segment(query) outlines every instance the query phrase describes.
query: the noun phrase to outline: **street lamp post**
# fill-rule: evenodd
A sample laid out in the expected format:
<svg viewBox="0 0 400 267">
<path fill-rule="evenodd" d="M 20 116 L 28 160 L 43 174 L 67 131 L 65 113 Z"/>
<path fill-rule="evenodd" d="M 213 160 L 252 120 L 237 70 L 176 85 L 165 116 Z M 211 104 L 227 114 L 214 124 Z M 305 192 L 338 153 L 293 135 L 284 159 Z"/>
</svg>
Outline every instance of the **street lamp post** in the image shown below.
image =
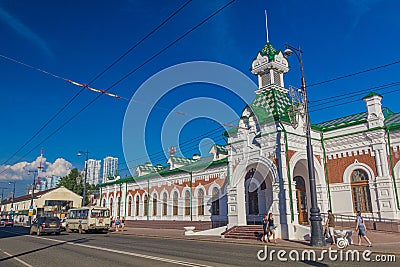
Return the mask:
<svg viewBox="0 0 400 267">
<path fill-rule="evenodd" d="M 311 140 L 311 135 L 310 118 L 308 108 L 308 101 L 306 89 L 306 82 L 304 74 L 303 64 L 302 59 L 302 51 L 300 47 L 296 48 L 286 44 L 286 48 L 283 54 L 287 57 L 294 53 L 297 57 L 299 61 L 301 73 L 301 80 L 302 92 L 304 104 L 304 109 L 306 122 L 306 139 L 307 145 L 306 145 L 308 165 L 308 171 L 310 188 L 311 206 L 310 212 L 311 232 L 311 245 L 321 247 L 325 245 L 325 239 L 323 235 L 322 226 L 322 220 L 319 208 L 318 209 L 317 201 L 316 184 L 314 170 L 314 161 L 312 145 Z"/>
<path fill-rule="evenodd" d="M 33 174 L 33 182 L 32 187 L 31 200 L 29 210 L 29 214 L 28 212 L 29 218 L 29 226 L 31 226 L 33 213 L 33 206 L 34 196 L 35 182 L 36 176 L 38 172 L 37 170 L 33 171 L 28 171 L 29 174 Z"/>
<path fill-rule="evenodd" d="M 88 163 L 88 159 L 89 151 L 84 152 L 80 151 L 77 154 L 77 156 L 82 156 L 80 155 L 85 154 L 86 158 L 85 159 L 85 173 L 83 187 L 83 193 L 82 206 L 85 206 L 86 192 L 86 187 L 87 173 Z"/>
</svg>

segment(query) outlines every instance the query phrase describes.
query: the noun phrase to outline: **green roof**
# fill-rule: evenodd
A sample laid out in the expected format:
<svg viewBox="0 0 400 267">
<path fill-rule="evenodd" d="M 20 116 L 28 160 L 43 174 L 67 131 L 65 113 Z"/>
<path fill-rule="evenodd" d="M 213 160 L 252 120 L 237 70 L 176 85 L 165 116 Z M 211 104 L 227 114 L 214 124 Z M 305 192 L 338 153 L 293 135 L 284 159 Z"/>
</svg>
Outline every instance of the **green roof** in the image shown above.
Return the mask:
<svg viewBox="0 0 400 267">
<path fill-rule="evenodd" d="M 400 128 L 400 113 L 395 113 L 397 114 L 391 113 L 385 119 L 385 125 L 389 128 Z"/>
<path fill-rule="evenodd" d="M 343 127 L 362 123 L 366 122 L 367 116 L 367 112 L 364 112 L 356 114 L 347 116 L 335 119 L 320 123 L 316 124 L 313 125 L 323 130 L 331 130 Z"/>
<path fill-rule="evenodd" d="M 173 163 L 181 164 L 185 165 L 194 163 L 198 160 L 196 160 L 190 158 L 178 157 L 174 156 L 170 156 L 169 160 L 170 159 Z"/>
<path fill-rule="evenodd" d="M 166 176 L 177 173 L 186 173 L 191 171 L 195 171 L 203 168 L 206 167 L 206 168 L 223 164 L 227 164 L 228 163 L 228 159 L 226 158 L 214 161 L 207 161 L 213 157 L 207 157 L 200 160 L 195 164 L 187 165 L 186 166 L 182 168 L 178 168 L 171 170 L 164 170 L 157 172 L 151 173 L 141 176 L 136 176 L 124 178 L 119 180 L 113 181 L 106 183 L 101 184 L 100 187 L 104 187 L 110 185 L 124 183 L 128 182 L 144 180 L 147 179 L 156 178 L 160 176 Z"/>
<path fill-rule="evenodd" d="M 369 97 L 376 96 L 380 96 L 382 99 L 383 96 L 379 94 L 374 92 L 371 92 L 369 93 L 361 99 L 363 99 L 363 100 Z"/>
<path fill-rule="evenodd" d="M 233 127 L 229 129 L 224 132 L 223 132 L 222 136 L 230 138 L 228 137 L 235 135 L 238 131 L 238 129 Z"/>
<path fill-rule="evenodd" d="M 256 95 L 256 97 L 251 105 L 251 106 L 255 113 L 258 119 L 260 124 L 272 121 L 272 118 L 276 120 L 281 120 L 285 121 L 290 122 L 288 114 L 288 110 L 292 103 L 288 95 L 288 93 L 283 90 L 275 88 L 267 90 Z"/>
<path fill-rule="evenodd" d="M 343 117 L 312 125 L 315 129 L 321 130 L 328 131 L 359 124 L 366 123 L 368 114 L 367 112 L 361 112 L 363 113 L 359 113 Z M 400 122 L 400 116 L 393 116 L 398 114 L 395 114 L 389 109 L 385 107 L 381 109 L 385 118 L 385 125 L 387 126 L 391 124 L 398 123 Z"/>
<path fill-rule="evenodd" d="M 272 61 L 274 60 L 276 55 L 279 54 L 280 50 L 275 49 L 271 43 L 267 42 L 261 50 L 260 53 L 263 56 L 267 56 L 270 61 Z"/>
<path fill-rule="evenodd" d="M 161 165 L 154 166 L 145 164 L 146 165 L 138 165 L 137 167 L 140 171 L 147 172 L 155 172 L 160 170 L 166 167 L 163 166 Z"/>
<path fill-rule="evenodd" d="M 218 153 L 223 154 L 228 154 L 228 150 L 227 149 L 224 145 L 215 144 L 212 146 L 214 146 Z"/>
</svg>

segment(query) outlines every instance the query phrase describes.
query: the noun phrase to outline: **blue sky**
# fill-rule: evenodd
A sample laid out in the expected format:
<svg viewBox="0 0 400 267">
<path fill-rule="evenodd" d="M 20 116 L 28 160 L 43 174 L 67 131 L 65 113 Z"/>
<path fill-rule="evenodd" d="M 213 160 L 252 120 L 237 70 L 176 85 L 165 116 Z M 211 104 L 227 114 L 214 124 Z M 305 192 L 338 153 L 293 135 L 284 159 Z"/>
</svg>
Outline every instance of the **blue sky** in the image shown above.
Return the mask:
<svg viewBox="0 0 400 267">
<path fill-rule="evenodd" d="M 222 63 L 238 69 L 255 82 L 256 78 L 249 71 L 252 60 L 265 43 L 265 26 L 264 9 L 268 9 L 270 42 L 278 49 L 283 49 L 286 42 L 302 48 L 306 79 L 309 85 L 329 79 L 400 60 L 397 44 L 400 28 L 397 12 L 400 7 L 398 1 L 361 0 L 315 1 L 272 1 L 238 0 L 227 8 L 109 91 L 130 99 L 143 82 L 160 71 L 176 64 L 193 61 L 212 61 Z M 66 78 L 82 83 L 87 83 L 178 8 L 187 1 L 63 1 L 5 1 L 0 2 L 0 53 Z M 4 162 L 23 144 L 80 89 L 64 81 L 0 58 L 1 86 L 0 111 L 2 115 L 2 127 L 0 143 L 0 163 Z M 123 163 L 122 128 L 128 101 L 103 96 L 61 130 L 20 161 L 34 162 L 40 152 L 40 147 L 44 147 L 46 160 L 51 163 L 62 157 L 74 167 L 83 168 L 83 159 L 76 156 L 78 150 L 89 150 L 91 158 L 102 159 L 108 155 L 117 156 Z M 94 88 L 105 89 L 138 66 L 229 1 L 206 1 L 194 0 L 186 8 L 115 66 L 92 84 Z M 170 110 L 183 101 L 193 98 L 204 97 L 213 98 L 224 103 L 237 112 L 242 111 L 243 103 L 218 86 L 191 84 L 171 92 L 158 102 L 151 115 L 152 121 L 148 126 L 150 134 L 146 142 L 149 155 L 162 150 L 160 126 Z M 334 82 L 309 87 L 310 110 L 317 109 L 312 102 L 320 99 L 379 86 L 397 81 L 400 63 L 390 67 Z M 38 136 L 9 162 L 14 163 L 98 95 L 86 89 Z M 365 111 L 364 103 L 360 100 L 353 103 L 311 113 L 311 121 L 315 123 L 354 113 Z M 183 142 L 209 131 L 221 126 L 211 119 L 197 119 L 187 123 L 180 133 L 179 140 Z M 290 58 L 291 70 L 285 77 L 286 85 L 300 86 L 300 75 L 296 58 Z M 377 91 L 384 95 L 383 104 L 396 112 L 400 111 L 397 100 L 400 92 L 384 94 L 398 87 Z M 23 194 L 30 177 L 26 176 L 12 178 L 18 180 L 17 194 Z M 194 143 L 186 147 L 185 156 L 198 152 L 198 146 Z M 162 157 L 151 158 L 154 163 L 165 163 Z M 138 158 L 145 156 L 147 151 L 134 151 Z M 220 142 L 220 133 L 213 133 L 210 137 Z M 361 99 L 361 96 L 329 104 L 340 104 L 348 100 Z M 244 91 L 252 93 L 253 88 L 239 88 Z M 0 175 L 0 180 L 7 181 L 9 177 Z"/>
</svg>

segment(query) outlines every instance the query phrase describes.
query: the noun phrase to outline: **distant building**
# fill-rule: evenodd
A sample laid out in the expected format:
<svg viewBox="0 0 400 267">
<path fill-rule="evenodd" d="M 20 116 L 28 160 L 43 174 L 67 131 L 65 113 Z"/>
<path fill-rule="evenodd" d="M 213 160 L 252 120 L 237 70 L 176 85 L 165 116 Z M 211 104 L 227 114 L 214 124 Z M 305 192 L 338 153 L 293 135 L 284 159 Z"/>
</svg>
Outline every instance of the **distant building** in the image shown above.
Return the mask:
<svg viewBox="0 0 400 267">
<path fill-rule="evenodd" d="M 70 208 L 81 207 L 82 197 L 62 186 L 55 188 L 33 193 L 33 211 L 34 217 L 43 216 L 41 215 L 52 216 L 50 215 L 63 217 Z M 11 199 L 1 202 L 1 211 L 0 218 L 13 217 L 15 221 L 24 222 L 28 221 L 29 208 L 31 204 L 32 194 L 28 194 L 23 196 L 15 197 L 14 202 Z"/>
<path fill-rule="evenodd" d="M 96 185 L 100 183 L 100 174 L 101 164 L 101 160 L 89 159 L 87 161 L 88 166 L 87 167 L 87 175 L 86 180 L 88 184 L 92 185 Z"/>
<path fill-rule="evenodd" d="M 103 159 L 103 173 L 102 182 L 105 183 L 111 178 L 111 179 L 115 179 L 114 177 L 118 175 L 118 158 L 114 158 L 114 157 L 109 156 Z"/>
<path fill-rule="evenodd" d="M 41 179 L 39 189 L 37 190 L 41 191 L 55 188 L 60 180 L 62 178 L 59 176 L 52 176 L 48 177 L 45 177 Z"/>
</svg>

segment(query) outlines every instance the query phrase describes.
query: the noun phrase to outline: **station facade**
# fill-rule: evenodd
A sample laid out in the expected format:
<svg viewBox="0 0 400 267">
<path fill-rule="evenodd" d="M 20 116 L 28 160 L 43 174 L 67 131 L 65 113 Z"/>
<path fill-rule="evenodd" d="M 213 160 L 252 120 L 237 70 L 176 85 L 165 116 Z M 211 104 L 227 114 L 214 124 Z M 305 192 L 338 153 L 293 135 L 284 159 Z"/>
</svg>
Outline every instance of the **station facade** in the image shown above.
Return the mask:
<svg viewBox="0 0 400 267">
<path fill-rule="evenodd" d="M 284 86 L 284 76 L 289 70 L 288 60 L 281 51 L 276 49 L 268 42 L 258 53 L 251 66 L 251 72 L 258 77 L 258 86 L 255 90 L 255 100 L 244 107 L 239 124 L 224 133 L 228 140 L 226 145 L 214 145 L 210 151 L 211 157 L 182 158 L 171 155 L 167 167 L 148 163 L 137 167 L 136 176 L 104 183 L 101 187 L 101 205 L 112 209 L 113 216 L 124 216 L 128 220 L 186 220 L 226 222 L 228 227 L 245 225 L 262 221 L 262 214 L 273 213 L 279 225 L 278 231 L 281 238 L 296 239 L 309 232 L 310 189 L 308 175 L 305 128 L 305 116 L 301 98 Z M 311 125 L 311 132 L 318 205 L 322 212 L 332 209 L 335 214 L 353 215 L 357 210 L 370 217 L 400 219 L 400 205 L 398 196 L 400 184 L 400 114 L 382 107 L 382 96 L 372 91 L 359 101 L 365 101 L 365 110 L 337 119 Z"/>
</svg>

